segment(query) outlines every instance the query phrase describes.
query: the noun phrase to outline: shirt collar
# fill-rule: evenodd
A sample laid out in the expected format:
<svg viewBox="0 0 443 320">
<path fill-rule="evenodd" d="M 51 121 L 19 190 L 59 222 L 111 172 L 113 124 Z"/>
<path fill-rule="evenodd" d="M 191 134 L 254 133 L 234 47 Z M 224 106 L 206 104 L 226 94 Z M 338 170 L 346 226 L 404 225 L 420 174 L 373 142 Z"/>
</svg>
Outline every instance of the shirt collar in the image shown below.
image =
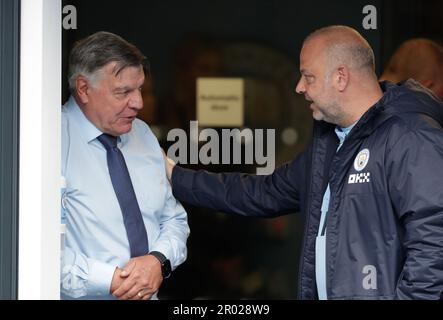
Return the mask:
<svg viewBox="0 0 443 320">
<path fill-rule="evenodd" d="M 339 127 L 338 125 L 335 129 L 335 132 L 340 141 L 340 143 L 344 143 L 343 142 L 347 136 L 351 131 L 353 128 L 358 122 L 358 120 L 351 125 L 345 128 Z"/>
</svg>

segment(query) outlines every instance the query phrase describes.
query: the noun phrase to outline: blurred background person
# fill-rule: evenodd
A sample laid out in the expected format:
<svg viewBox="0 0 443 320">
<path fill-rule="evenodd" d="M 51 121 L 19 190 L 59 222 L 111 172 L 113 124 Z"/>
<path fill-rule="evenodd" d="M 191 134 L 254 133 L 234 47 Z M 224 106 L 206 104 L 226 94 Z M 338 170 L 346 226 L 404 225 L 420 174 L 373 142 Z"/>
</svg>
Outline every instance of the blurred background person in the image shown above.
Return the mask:
<svg viewBox="0 0 443 320">
<path fill-rule="evenodd" d="M 439 44 L 429 39 L 423 38 L 414 38 L 404 42 L 399 46 L 390 59 L 380 79 L 381 81 L 388 80 L 397 83 L 412 78 L 419 82 L 424 86 L 431 90 L 443 101 L 443 47 Z"/>
</svg>

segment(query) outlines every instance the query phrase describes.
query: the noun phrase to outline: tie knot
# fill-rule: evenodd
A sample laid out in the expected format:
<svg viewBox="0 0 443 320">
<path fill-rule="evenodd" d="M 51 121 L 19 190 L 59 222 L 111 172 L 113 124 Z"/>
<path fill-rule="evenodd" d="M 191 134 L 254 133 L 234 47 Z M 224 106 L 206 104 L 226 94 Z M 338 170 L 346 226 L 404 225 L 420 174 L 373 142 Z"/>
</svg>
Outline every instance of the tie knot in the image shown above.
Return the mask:
<svg viewBox="0 0 443 320">
<path fill-rule="evenodd" d="M 110 134 L 102 134 L 97 138 L 105 148 L 106 150 L 110 150 L 116 147 L 117 145 L 117 137 L 109 135 Z"/>
</svg>

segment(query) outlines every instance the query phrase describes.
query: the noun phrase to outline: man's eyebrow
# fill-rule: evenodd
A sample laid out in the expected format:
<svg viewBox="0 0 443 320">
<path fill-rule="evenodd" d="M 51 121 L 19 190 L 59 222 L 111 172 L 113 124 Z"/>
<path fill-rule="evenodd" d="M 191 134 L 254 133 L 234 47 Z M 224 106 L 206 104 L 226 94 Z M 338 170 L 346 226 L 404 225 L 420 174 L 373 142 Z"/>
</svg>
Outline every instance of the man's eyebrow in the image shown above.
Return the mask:
<svg viewBox="0 0 443 320">
<path fill-rule="evenodd" d="M 116 91 L 129 91 L 133 89 L 127 86 L 123 86 L 125 87 L 117 87 L 113 90 Z"/>
<path fill-rule="evenodd" d="M 303 70 L 302 72 L 301 70 L 301 75 L 307 77 L 315 77 L 313 74 L 305 70 Z"/>
</svg>

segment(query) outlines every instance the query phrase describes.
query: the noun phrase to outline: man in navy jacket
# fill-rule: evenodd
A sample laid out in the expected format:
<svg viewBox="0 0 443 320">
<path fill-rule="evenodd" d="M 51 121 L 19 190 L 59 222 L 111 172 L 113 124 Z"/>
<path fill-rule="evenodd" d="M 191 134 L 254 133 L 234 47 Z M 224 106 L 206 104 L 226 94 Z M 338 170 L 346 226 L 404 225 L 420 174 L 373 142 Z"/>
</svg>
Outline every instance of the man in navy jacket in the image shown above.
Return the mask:
<svg viewBox="0 0 443 320">
<path fill-rule="evenodd" d="M 365 39 L 355 30 L 344 26 L 333 26 L 314 31 L 304 42 L 300 57 L 301 78 L 295 90 L 310 101 L 314 119 L 313 139 L 306 151 L 268 176 L 256 176 L 237 173 L 223 174 L 187 170 L 166 162 L 175 197 L 191 204 L 247 216 L 272 217 L 298 211 L 306 216 L 305 229 L 300 265 L 299 298 L 307 299 L 441 299 L 443 289 L 443 104 L 432 93 L 412 80 L 397 85 L 387 82 L 379 84 L 375 73 L 373 51 Z"/>
</svg>

